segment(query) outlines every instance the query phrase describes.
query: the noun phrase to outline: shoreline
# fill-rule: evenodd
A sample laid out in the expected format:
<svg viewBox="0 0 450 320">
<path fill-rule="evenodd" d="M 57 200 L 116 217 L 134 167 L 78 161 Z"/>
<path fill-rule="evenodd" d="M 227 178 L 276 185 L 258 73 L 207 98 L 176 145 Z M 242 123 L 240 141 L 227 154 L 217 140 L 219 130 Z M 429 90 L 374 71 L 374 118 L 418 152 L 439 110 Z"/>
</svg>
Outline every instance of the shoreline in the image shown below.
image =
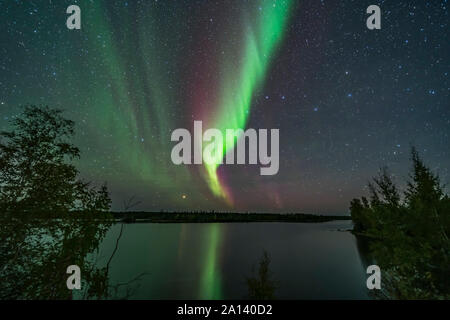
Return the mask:
<svg viewBox="0 0 450 320">
<path fill-rule="evenodd" d="M 128 212 L 111 212 L 116 222 L 131 223 L 231 223 L 238 222 L 242 223 L 263 222 L 280 222 L 303 223 L 318 223 L 339 220 L 351 220 L 351 216 L 331 216 L 308 214 L 301 214 L 297 213 L 287 214 L 259 213 L 174 213 Z"/>
</svg>

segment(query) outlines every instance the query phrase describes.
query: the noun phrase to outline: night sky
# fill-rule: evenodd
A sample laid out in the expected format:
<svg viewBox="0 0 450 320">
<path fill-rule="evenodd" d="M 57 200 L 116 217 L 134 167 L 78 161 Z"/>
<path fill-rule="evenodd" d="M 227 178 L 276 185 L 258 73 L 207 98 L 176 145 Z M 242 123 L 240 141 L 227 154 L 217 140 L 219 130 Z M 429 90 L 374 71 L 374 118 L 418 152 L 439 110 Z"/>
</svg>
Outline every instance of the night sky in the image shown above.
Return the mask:
<svg viewBox="0 0 450 320">
<path fill-rule="evenodd" d="M 162 1 L 107 1 L 5 0 L 0 2 L 0 130 L 10 129 L 8 122 L 20 112 L 20 105 L 29 103 L 65 109 L 66 116 L 77 122 L 75 143 L 83 151 L 77 165 L 83 178 L 97 183 L 108 182 L 115 210 L 123 209 L 122 202 L 134 195 L 143 203 L 136 210 L 214 210 L 347 214 L 350 199 L 367 193 L 365 185 L 381 166 L 388 165 L 401 186 L 408 177 L 410 148 L 414 145 L 431 168 L 440 175 L 442 182 L 449 183 L 450 154 L 449 5 L 446 1 L 339 1 L 335 0 L 283 1 Z M 280 169 L 276 176 L 260 176 L 260 165 L 225 165 L 218 167 L 174 165 L 169 157 L 174 143 L 169 139 L 175 128 L 193 128 L 193 120 L 203 120 L 203 128 L 280 128 Z M 382 14 L 381 30 L 368 30 L 366 8 L 372 4 L 380 5 Z M 66 8 L 73 3 L 81 7 L 81 30 L 68 30 Z"/>
</svg>

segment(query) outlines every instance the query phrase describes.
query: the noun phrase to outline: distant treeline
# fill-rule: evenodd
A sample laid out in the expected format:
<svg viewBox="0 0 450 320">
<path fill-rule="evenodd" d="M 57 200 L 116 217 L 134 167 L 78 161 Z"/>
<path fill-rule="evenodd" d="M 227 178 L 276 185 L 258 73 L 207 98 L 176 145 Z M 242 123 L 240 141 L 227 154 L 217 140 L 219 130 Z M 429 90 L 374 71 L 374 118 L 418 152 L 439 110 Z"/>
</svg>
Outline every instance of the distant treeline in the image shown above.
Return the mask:
<svg viewBox="0 0 450 320">
<path fill-rule="evenodd" d="M 223 212 L 112 212 L 113 217 L 124 222 L 151 222 L 164 223 L 179 222 L 196 223 L 219 222 L 302 222 L 306 223 L 323 222 L 337 220 L 349 220 L 350 216 L 330 216 L 307 214 L 292 213 L 288 214 L 262 213 L 245 213 Z"/>
</svg>

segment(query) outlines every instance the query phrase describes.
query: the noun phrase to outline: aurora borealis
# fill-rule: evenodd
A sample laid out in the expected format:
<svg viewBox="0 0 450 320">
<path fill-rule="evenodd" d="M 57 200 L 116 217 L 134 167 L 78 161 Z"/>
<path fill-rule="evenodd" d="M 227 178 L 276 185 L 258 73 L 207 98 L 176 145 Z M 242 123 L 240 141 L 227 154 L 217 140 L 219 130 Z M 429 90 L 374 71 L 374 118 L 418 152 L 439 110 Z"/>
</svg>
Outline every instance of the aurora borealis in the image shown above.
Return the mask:
<svg viewBox="0 0 450 320">
<path fill-rule="evenodd" d="M 124 201 L 132 198 L 141 204 L 132 210 L 153 211 L 174 211 L 293 212 L 346 215 L 351 199 L 365 194 L 367 183 L 381 166 L 389 166 L 396 182 L 405 181 L 410 168 L 409 153 L 411 146 L 415 146 L 427 164 L 448 186 L 450 162 L 449 10 L 447 0 L 426 1 L 318 0 L 42 0 L 0 0 L 0 130 L 9 130 L 10 120 L 19 114 L 23 104 L 41 104 L 65 110 L 65 116 L 76 122 L 76 140 L 72 142 L 81 148 L 81 157 L 76 164 L 82 178 L 98 185 L 107 181 L 114 211 L 124 210 Z M 161 288 L 186 290 L 194 298 L 224 298 L 227 288 L 225 269 L 231 270 L 244 280 L 247 270 L 241 269 L 241 262 L 252 263 L 262 246 L 282 252 L 287 258 L 278 262 L 278 274 L 295 275 L 303 268 L 303 281 L 308 282 L 312 273 L 302 254 L 324 262 L 317 263 L 328 281 L 340 280 L 330 270 L 329 261 L 347 261 L 357 250 L 351 246 L 341 257 L 341 243 L 334 240 L 352 235 L 325 230 L 316 238 L 306 229 L 276 223 L 267 228 L 258 226 L 251 230 L 244 224 L 134 224 L 119 248 L 120 263 L 112 267 L 112 273 L 123 282 L 122 276 L 149 270 L 153 273 L 143 293 L 157 298 Z M 180 127 L 193 131 L 194 121 L 202 121 L 204 129 L 280 129 L 279 173 L 272 176 L 259 175 L 260 166 L 242 165 L 174 165 L 171 160 L 171 133 Z M 372 4 L 380 5 L 382 17 L 381 30 L 367 30 L 365 9 Z M 76 4 L 81 8 L 81 30 L 68 30 L 66 7 Z M 105 252 L 111 253 L 120 229 L 118 224 L 109 231 Z M 131 262 L 129 252 L 139 252 L 140 270 Z M 224 155 L 232 150 L 233 140 L 216 153 Z M 227 256 L 237 255 L 236 266 L 224 263 Z M 165 277 L 169 274 L 183 274 L 178 283 Z M 354 259 L 355 269 L 360 267 L 359 259 Z M 339 270 L 352 273 L 342 265 Z"/>
<path fill-rule="evenodd" d="M 218 101 L 218 110 L 214 113 L 212 122 L 209 127 L 217 128 L 223 132 L 227 129 L 245 129 L 248 119 L 253 94 L 264 79 L 274 50 L 283 37 L 284 29 L 289 18 L 291 5 L 290 1 L 283 1 L 277 2 L 267 1 L 262 3 L 258 9 L 260 13 L 253 8 L 257 16 L 256 23 L 257 29 L 253 26 L 245 23 L 243 27 L 244 32 L 241 57 L 238 54 L 237 66 L 233 65 L 233 62 L 228 59 L 222 65 L 224 78 Z M 208 183 L 214 194 L 226 197 L 229 202 L 230 194 L 225 194 L 217 176 L 217 164 L 211 165 L 206 165 Z M 226 148 L 234 144 L 227 141 Z M 225 149 L 223 153 L 217 153 L 222 156 L 229 150 Z"/>
<path fill-rule="evenodd" d="M 349 200 L 362 192 L 367 182 L 380 166 L 387 165 L 395 172 L 407 172 L 410 145 L 415 145 L 432 168 L 439 172 L 443 182 L 448 182 L 450 114 L 449 108 L 448 9 L 446 1 L 401 1 L 380 4 L 382 11 L 382 29 L 371 31 L 365 25 L 367 1 L 298 1 L 278 0 L 217 2 L 213 1 L 10 1 L 0 3 L 1 44 L 0 71 L 0 128 L 7 129 L 9 120 L 21 111 L 19 106 L 27 103 L 44 104 L 66 110 L 66 116 L 76 121 L 77 137 L 75 143 L 83 152 L 77 165 L 83 177 L 96 183 L 107 182 L 112 196 L 114 210 L 122 210 L 123 201 L 134 195 L 142 202 L 138 210 L 208 210 L 292 212 L 346 214 Z M 177 128 L 192 129 L 194 120 L 202 120 L 205 128 L 231 129 L 262 128 L 280 128 L 280 172 L 273 176 L 260 176 L 256 167 L 247 165 L 225 166 L 210 165 L 176 166 L 170 160 L 170 133 Z M 65 27 L 67 6 L 79 4 L 82 14 L 82 30 L 69 30 Z"/>
</svg>

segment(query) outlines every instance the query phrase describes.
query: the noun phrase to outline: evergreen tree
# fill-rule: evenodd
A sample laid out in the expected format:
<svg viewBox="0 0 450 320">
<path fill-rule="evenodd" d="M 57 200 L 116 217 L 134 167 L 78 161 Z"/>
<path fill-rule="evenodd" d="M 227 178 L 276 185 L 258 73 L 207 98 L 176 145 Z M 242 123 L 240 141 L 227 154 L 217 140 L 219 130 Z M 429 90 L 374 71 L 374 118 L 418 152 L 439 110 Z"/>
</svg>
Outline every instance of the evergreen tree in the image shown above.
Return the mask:
<svg viewBox="0 0 450 320">
<path fill-rule="evenodd" d="M 357 234 L 367 236 L 372 240 L 370 246 L 375 259 L 382 269 L 384 276 L 385 287 L 390 297 L 395 298 L 419 299 L 438 298 L 450 298 L 450 284 L 448 275 L 450 274 L 450 243 L 448 237 L 450 225 L 450 199 L 444 193 L 438 177 L 425 165 L 414 148 L 411 151 L 413 166 L 403 201 L 400 200 L 400 194 L 385 167 L 379 176 L 373 179 L 373 183 L 369 184 L 370 198 L 370 203 L 365 199 L 352 199 L 350 207 L 351 216 L 354 222 L 354 230 Z"/>
</svg>

